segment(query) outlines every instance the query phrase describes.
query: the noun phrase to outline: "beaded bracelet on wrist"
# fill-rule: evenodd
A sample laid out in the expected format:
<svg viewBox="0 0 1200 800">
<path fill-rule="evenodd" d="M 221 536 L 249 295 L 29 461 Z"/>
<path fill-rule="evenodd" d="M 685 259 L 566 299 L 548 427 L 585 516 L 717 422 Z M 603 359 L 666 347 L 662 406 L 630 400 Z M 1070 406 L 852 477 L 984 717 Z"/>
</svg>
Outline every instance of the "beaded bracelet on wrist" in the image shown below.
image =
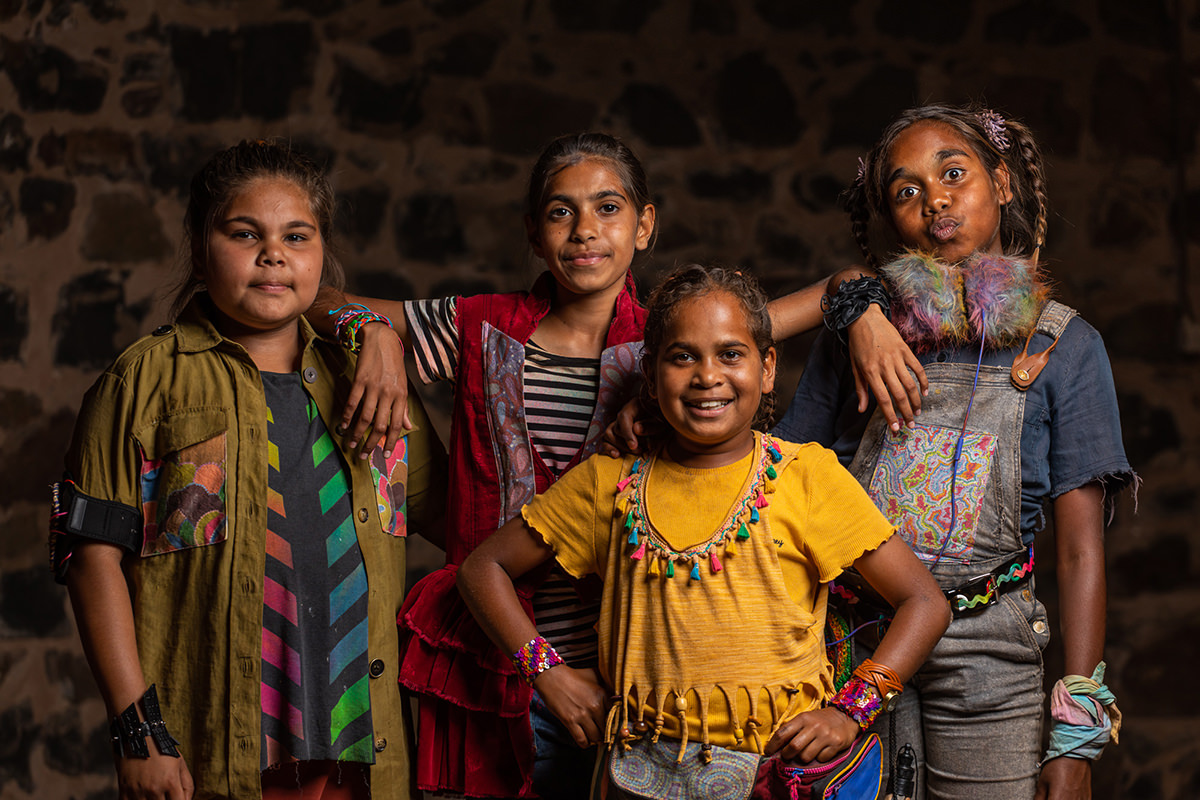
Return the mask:
<svg viewBox="0 0 1200 800">
<path fill-rule="evenodd" d="M 891 298 L 883 282 L 878 278 L 864 275 L 856 279 L 843 281 L 833 295 L 826 294 L 822 297 L 821 306 L 826 327 L 837 335 L 842 342 L 846 343 L 846 329 L 866 312 L 870 304 L 879 305 L 885 316 L 890 317 Z"/>
<path fill-rule="evenodd" d="M 870 726 L 883 710 L 882 699 L 876 689 L 871 684 L 859 677 L 851 677 L 829 701 L 829 705 L 839 709 L 864 730 Z"/>
<path fill-rule="evenodd" d="M 357 335 L 364 325 L 376 322 L 380 322 L 394 329 L 392 322 L 388 317 L 379 314 L 360 304 L 350 303 L 328 312 L 330 315 L 339 314 L 335 322 L 335 334 L 340 343 L 351 352 L 357 352 L 361 347 Z"/>
<path fill-rule="evenodd" d="M 524 645 L 512 654 L 512 660 L 519 673 L 528 684 L 532 685 L 537 676 L 549 668 L 565 663 L 562 658 L 544 637 L 538 636 Z"/>
</svg>

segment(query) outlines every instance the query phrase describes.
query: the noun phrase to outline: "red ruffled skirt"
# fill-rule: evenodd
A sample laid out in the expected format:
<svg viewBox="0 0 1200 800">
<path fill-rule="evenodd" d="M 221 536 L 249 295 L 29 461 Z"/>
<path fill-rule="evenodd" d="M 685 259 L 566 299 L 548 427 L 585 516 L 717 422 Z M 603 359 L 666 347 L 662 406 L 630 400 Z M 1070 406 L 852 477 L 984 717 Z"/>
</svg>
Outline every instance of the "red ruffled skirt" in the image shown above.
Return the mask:
<svg viewBox="0 0 1200 800">
<path fill-rule="evenodd" d="M 399 683 L 418 696 L 418 722 L 416 776 L 420 790 L 457 793 L 472 797 L 534 797 L 532 778 L 534 747 L 529 715 L 531 688 L 520 678 L 507 655 L 496 648 L 465 605 L 456 587 L 457 565 L 447 565 L 419 581 L 409 593 L 398 616 L 401 643 Z M 532 620 L 529 591 L 518 591 L 523 608 Z"/>
</svg>

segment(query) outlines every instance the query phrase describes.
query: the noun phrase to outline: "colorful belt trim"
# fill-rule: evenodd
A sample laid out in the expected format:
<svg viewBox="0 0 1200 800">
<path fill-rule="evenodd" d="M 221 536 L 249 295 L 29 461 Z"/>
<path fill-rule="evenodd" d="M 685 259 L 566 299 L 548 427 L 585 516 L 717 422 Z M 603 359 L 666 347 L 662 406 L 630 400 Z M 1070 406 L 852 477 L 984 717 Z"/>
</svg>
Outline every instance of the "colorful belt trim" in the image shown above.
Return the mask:
<svg viewBox="0 0 1200 800">
<path fill-rule="evenodd" d="M 980 611 L 989 605 L 997 601 L 1000 595 L 1016 586 L 1032 575 L 1034 564 L 1033 546 L 1026 551 L 1018 553 L 1006 563 L 991 572 L 974 577 L 955 589 L 944 590 L 954 616 L 961 616 Z"/>
</svg>

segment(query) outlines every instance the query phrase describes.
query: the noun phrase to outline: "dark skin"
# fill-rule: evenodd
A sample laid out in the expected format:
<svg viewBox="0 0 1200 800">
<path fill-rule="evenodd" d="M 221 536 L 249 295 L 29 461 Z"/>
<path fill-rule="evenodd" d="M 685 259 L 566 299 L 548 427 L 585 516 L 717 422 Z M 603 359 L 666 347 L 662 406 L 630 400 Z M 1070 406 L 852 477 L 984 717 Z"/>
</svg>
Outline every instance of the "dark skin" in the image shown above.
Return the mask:
<svg viewBox="0 0 1200 800">
<path fill-rule="evenodd" d="M 338 430 L 348 433 L 346 440 L 348 449 L 357 451 L 360 458 L 366 459 L 377 444 L 382 444 L 387 456 L 412 425 L 407 408 L 407 379 L 404 356 L 410 337 L 403 309 L 403 301 L 393 301 L 349 295 L 329 287 L 321 287 L 314 304 L 304 315 L 319 333 L 330 337 L 334 335 L 335 317 L 327 313 L 348 303 L 362 304 L 392 321 L 392 328 L 380 322 L 364 325 L 359 334 L 360 348 L 354 379 Z"/>
<path fill-rule="evenodd" d="M 1061 495 L 1054 502 L 1057 566 L 1060 601 L 1060 624 L 1067 673 L 1089 676 L 1102 658 L 1105 640 L 1106 596 L 1103 520 L 1103 487 L 1096 482 Z M 1042 767 L 1035 800 L 1087 800 L 1092 797 L 1090 760 L 1062 756 L 1051 760 Z"/>
<path fill-rule="evenodd" d="M 902 244 L 929 250 L 951 263 L 977 251 L 1003 253 L 999 228 L 1003 207 L 1012 201 L 1012 177 L 1005 163 L 989 172 L 969 143 L 942 122 L 923 121 L 912 125 L 897 137 L 889 154 L 887 194 L 892 197 L 889 221 Z M 1060 623 L 1067 674 L 1090 675 L 1103 655 L 1106 612 L 1106 591 L 1103 538 L 1103 488 L 1096 483 L 1063 494 L 1054 501 L 1058 558 L 1057 575 L 1061 604 Z M 1091 761 L 1063 756 L 1044 764 L 1035 796 L 1040 800 L 1085 800 L 1091 797 Z M 940 227 L 944 220 L 953 221 L 949 229 Z"/>
<path fill-rule="evenodd" d="M 847 329 L 859 413 L 865 412 L 873 395 L 891 430 L 898 432 L 902 424 L 911 428 L 920 414 L 921 397 L 928 392 L 928 384 L 923 367 L 878 305 L 870 305 L 865 313 Z M 821 299 L 823 295 L 835 293 L 842 282 L 874 273 L 864 268 L 851 268 L 835 273 L 826 281 L 821 281 L 768 303 L 773 335 L 777 342 L 811 330 L 822 324 Z M 600 450 L 613 457 L 641 452 L 641 439 L 653 433 L 653 421 L 643 420 L 640 402 L 635 398 L 622 407 L 615 418 L 605 429 Z"/>
<path fill-rule="evenodd" d="M 870 395 L 874 396 L 891 429 L 898 432 L 902 423 L 910 427 L 920 413 L 921 397 L 929 390 L 923 367 L 878 306 L 872 304 L 859 320 L 848 327 L 849 346 L 860 413 L 866 411 Z M 769 302 L 768 309 L 771 316 L 773 338 L 779 342 L 823 325 L 821 296 L 835 294 L 842 282 L 875 274 L 866 268 L 854 267 L 835 272 L 827 281 L 819 281 L 803 289 Z"/>
<path fill-rule="evenodd" d="M 117 546 L 100 542 L 85 542 L 76 547 L 67 576 L 67 584 L 83 647 L 110 718 L 140 699 L 148 688 L 138 656 L 132 605 L 121 565 L 123 551 Z M 161 755 L 153 744 L 149 744 L 149 759 L 115 758 L 120 800 L 189 800 L 193 795 L 194 783 L 184 759 Z"/>
<path fill-rule="evenodd" d="M 326 313 L 347 303 L 359 303 L 392 320 L 393 329 L 381 323 L 366 324 L 359 333 L 361 348 L 352 389 L 342 415 L 341 428 L 348 433 L 347 446 L 364 458 L 381 442 L 388 453 L 411 425 L 407 415 L 407 383 L 405 379 L 405 349 L 411 341 L 401 302 L 346 294 L 324 286 L 306 316 L 317 332 L 333 337 L 335 318 Z M 929 389 L 923 369 L 878 307 L 872 305 L 859 321 L 850 326 L 848 333 L 860 410 L 865 411 L 869 396 L 874 396 L 894 431 L 902 424 L 911 425 L 920 412 L 920 397 Z M 593 323 L 591 309 L 560 301 L 534 335 L 541 345 L 559 354 L 594 356 L 602 349 L 603 336 L 611 319 L 611 306 L 603 307 L 599 326 Z M 816 328 L 822 323 L 820 300 L 825 291 L 835 291 L 841 282 L 870 272 L 854 267 L 772 302 L 769 307 L 776 337 L 782 339 Z M 637 438 L 646 432 L 638 418 L 637 405 L 624 408 L 606 436 L 608 453 L 618 455 L 620 448 L 637 453 Z M 617 430 L 625 444 L 617 446 Z"/>
<path fill-rule="evenodd" d="M 457 587 L 484 631 L 506 652 L 513 652 L 539 634 L 519 604 L 512 582 L 552 557 L 553 550 L 518 516 L 479 546 L 460 567 Z M 930 575 L 903 541 L 893 537 L 878 548 L 861 556 L 854 565 L 897 610 L 896 618 L 876 653 L 876 660 L 893 668 L 903 680 L 911 676 L 925 659 L 949 622 L 949 608 Z M 533 683 L 552 712 L 562 721 L 579 747 L 602 741 L 611 694 L 594 670 L 577 670 L 563 664 L 542 672 Z M 858 725 L 837 709 L 826 708 L 799 714 L 781 725 L 766 745 L 765 752 L 796 760 L 829 760 L 849 746 L 859 731 Z"/>
</svg>

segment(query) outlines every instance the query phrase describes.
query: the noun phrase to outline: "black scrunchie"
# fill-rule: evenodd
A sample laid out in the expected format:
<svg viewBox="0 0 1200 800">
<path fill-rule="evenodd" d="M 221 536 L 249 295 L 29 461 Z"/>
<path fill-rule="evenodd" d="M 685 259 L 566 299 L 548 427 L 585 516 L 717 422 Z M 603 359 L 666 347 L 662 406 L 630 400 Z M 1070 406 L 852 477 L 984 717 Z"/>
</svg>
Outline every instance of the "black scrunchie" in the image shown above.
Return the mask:
<svg viewBox="0 0 1200 800">
<path fill-rule="evenodd" d="M 826 294 L 822 297 L 821 304 L 826 327 L 834 333 L 843 344 L 847 343 L 846 330 L 851 324 L 858 320 L 872 303 L 879 305 L 885 315 L 890 319 L 890 295 L 880 279 L 864 275 L 856 279 L 843 281 L 833 295 Z"/>
</svg>

